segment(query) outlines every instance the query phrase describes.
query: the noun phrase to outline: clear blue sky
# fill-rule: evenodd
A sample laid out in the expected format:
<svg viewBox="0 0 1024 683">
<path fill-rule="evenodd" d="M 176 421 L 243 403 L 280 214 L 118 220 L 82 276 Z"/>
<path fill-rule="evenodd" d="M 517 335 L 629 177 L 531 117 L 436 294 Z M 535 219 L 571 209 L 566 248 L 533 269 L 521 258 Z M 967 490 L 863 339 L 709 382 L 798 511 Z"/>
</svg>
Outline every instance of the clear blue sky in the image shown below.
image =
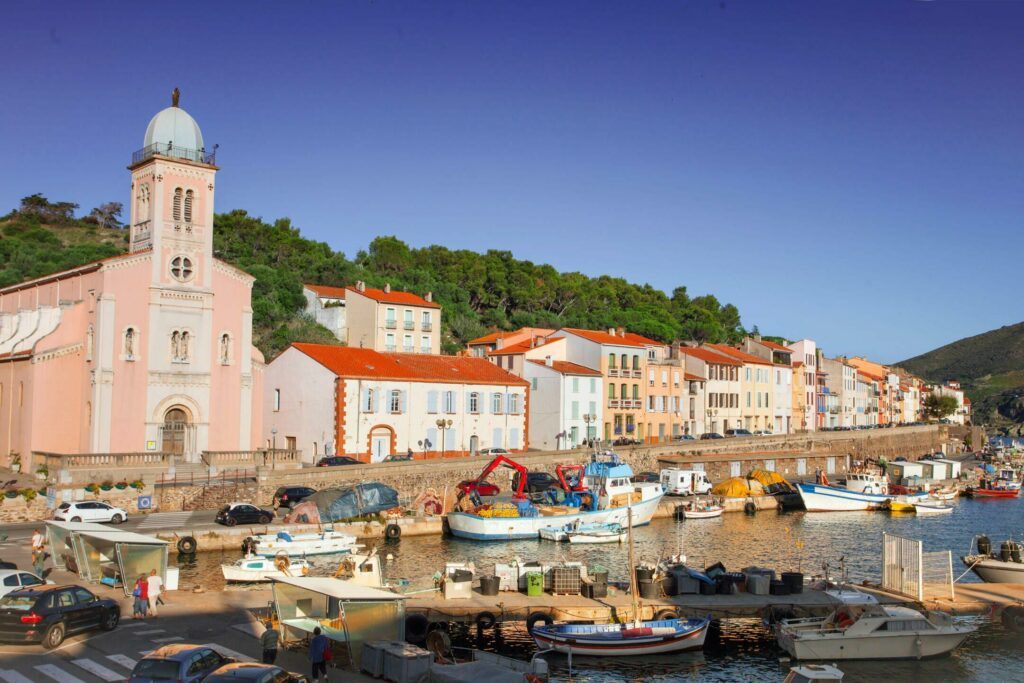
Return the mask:
<svg viewBox="0 0 1024 683">
<path fill-rule="evenodd" d="M 129 154 L 141 146 L 146 123 L 180 86 L 183 106 L 199 121 L 208 143 L 220 143 L 217 210 L 244 208 L 267 219 L 288 215 L 303 232 L 351 255 L 379 234 L 394 234 L 414 245 L 440 243 L 455 248 L 512 250 L 516 256 L 590 274 L 611 273 L 669 290 L 677 284 L 739 305 L 744 323 L 765 333 L 816 338 L 828 353 L 864 353 L 883 361 L 898 360 L 966 335 L 1020 320 L 1024 126 L 1024 3 L 530 2 L 383 2 L 24 2 L 5 5 L 1 24 L 0 211 L 34 191 L 84 206 L 129 199 Z"/>
</svg>

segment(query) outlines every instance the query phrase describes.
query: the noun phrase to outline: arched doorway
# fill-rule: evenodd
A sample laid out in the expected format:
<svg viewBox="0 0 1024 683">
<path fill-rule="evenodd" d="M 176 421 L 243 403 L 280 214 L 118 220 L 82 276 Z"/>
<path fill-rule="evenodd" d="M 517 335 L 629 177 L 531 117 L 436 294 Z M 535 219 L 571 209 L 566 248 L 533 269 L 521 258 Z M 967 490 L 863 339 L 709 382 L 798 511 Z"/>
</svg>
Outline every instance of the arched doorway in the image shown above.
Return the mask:
<svg viewBox="0 0 1024 683">
<path fill-rule="evenodd" d="M 180 455 L 184 454 L 187 430 L 189 423 L 189 416 L 186 410 L 178 405 L 169 409 L 165 414 L 162 429 L 162 452 Z"/>
<path fill-rule="evenodd" d="M 479 437 L 476 435 L 472 435 L 470 438 L 470 455 L 475 456 L 479 454 Z"/>
<path fill-rule="evenodd" d="M 383 425 L 377 425 L 370 430 L 370 462 L 382 462 L 388 455 L 392 454 L 395 446 L 394 441 L 394 432 L 389 426 Z"/>
</svg>

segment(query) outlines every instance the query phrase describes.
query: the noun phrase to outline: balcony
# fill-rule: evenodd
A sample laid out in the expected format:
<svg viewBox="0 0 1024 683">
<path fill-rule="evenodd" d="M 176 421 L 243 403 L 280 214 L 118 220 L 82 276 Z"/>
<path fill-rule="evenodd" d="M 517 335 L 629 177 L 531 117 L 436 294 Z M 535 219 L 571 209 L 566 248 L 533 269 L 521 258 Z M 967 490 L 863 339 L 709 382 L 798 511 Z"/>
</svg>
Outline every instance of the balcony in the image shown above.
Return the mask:
<svg viewBox="0 0 1024 683">
<path fill-rule="evenodd" d="M 620 408 L 620 403 L 621 403 L 619 399 L 609 399 L 608 402 L 608 407 L 611 408 L 615 409 Z"/>
<path fill-rule="evenodd" d="M 633 369 L 632 372 L 632 377 L 637 379 L 642 378 L 642 371 L 638 369 Z"/>
<path fill-rule="evenodd" d="M 413 353 L 414 351 L 414 346 L 412 345 L 404 345 L 402 350 L 406 353 Z"/>
<path fill-rule="evenodd" d="M 609 367 L 608 370 L 608 376 L 611 377 L 619 377 L 620 375 L 619 371 L 617 368 L 613 367 Z"/>
<path fill-rule="evenodd" d="M 390 352 L 394 352 L 396 351 L 396 347 L 393 343 L 389 345 L 385 345 L 385 351 Z"/>
<path fill-rule="evenodd" d="M 385 328 L 388 329 L 396 329 L 397 327 L 397 321 L 395 320 L 386 320 L 384 324 Z"/>
<path fill-rule="evenodd" d="M 432 331 L 432 323 L 430 322 L 422 322 L 421 325 L 421 330 L 425 332 L 429 332 Z"/>
<path fill-rule="evenodd" d="M 428 354 L 432 351 L 431 350 L 429 346 L 422 346 L 420 349 L 420 353 L 424 354 Z"/>
<path fill-rule="evenodd" d="M 133 153 L 131 165 L 136 165 L 156 155 L 181 159 L 197 163 L 216 165 L 216 149 L 210 152 L 203 149 L 198 150 L 177 146 L 170 143 L 154 143 Z"/>
<path fill-rule="evenodd" d="M 151 225 L 151 220 L 145 220 L 139 222 L 135 224 L 134 228 L 137 234 L 143 234 L 149 232 Z"/>
<path fill-rule="evenodd" d="M 406 330 L 410 330 L 408 331 L 414 330 L 415 326 L 414 322 L 410 320 L 408 320 L 403 322 L 403 329 Z"/>
</svg>

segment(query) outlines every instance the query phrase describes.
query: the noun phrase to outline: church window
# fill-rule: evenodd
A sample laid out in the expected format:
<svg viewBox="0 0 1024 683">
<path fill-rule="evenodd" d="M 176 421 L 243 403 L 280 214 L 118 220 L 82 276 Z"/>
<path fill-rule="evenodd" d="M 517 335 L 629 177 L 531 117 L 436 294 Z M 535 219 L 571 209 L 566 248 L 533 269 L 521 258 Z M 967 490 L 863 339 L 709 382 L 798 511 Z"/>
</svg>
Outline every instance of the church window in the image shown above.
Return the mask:
<svg viewBox="0 0 1024 683">
<path fill-rule="evenodd" d="M 182 188 L 176 188 L 174 192 L 172 207 L 172 219 L 179 222 L 182 218 L 182 206 L 183 192 Z"/>
<path fill-rule="evenodd" d="M 171 261 L 171 275 L 177 280 L 183 282 L 187 281 L 191 278 L 193 271 L 193 265 L 191 259 L 185 256 L 176 256 Z"/>
<path fill-rule="evenodd" d="M 192 213 L 194 194 L 193 190 L 190 189 L 186 191 L 184 198 L 184 220 L 187 224 L 192 222 Z"/>
</svg>

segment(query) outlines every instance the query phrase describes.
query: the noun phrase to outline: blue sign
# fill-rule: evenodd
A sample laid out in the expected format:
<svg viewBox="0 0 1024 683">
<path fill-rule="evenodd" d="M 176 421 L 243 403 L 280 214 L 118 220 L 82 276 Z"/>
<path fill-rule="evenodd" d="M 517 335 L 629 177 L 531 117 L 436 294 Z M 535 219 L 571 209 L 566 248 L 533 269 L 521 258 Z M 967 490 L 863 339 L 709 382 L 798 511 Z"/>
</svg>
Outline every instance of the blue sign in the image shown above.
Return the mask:
<svg viewBox="0 0 1024 683">
<path fill-rule="evenodd" d="M 140 510 L 147 510 L 152 509 L 152 495 L 140 495 L 137 499 L 137 508 Z"/>
</svg>

